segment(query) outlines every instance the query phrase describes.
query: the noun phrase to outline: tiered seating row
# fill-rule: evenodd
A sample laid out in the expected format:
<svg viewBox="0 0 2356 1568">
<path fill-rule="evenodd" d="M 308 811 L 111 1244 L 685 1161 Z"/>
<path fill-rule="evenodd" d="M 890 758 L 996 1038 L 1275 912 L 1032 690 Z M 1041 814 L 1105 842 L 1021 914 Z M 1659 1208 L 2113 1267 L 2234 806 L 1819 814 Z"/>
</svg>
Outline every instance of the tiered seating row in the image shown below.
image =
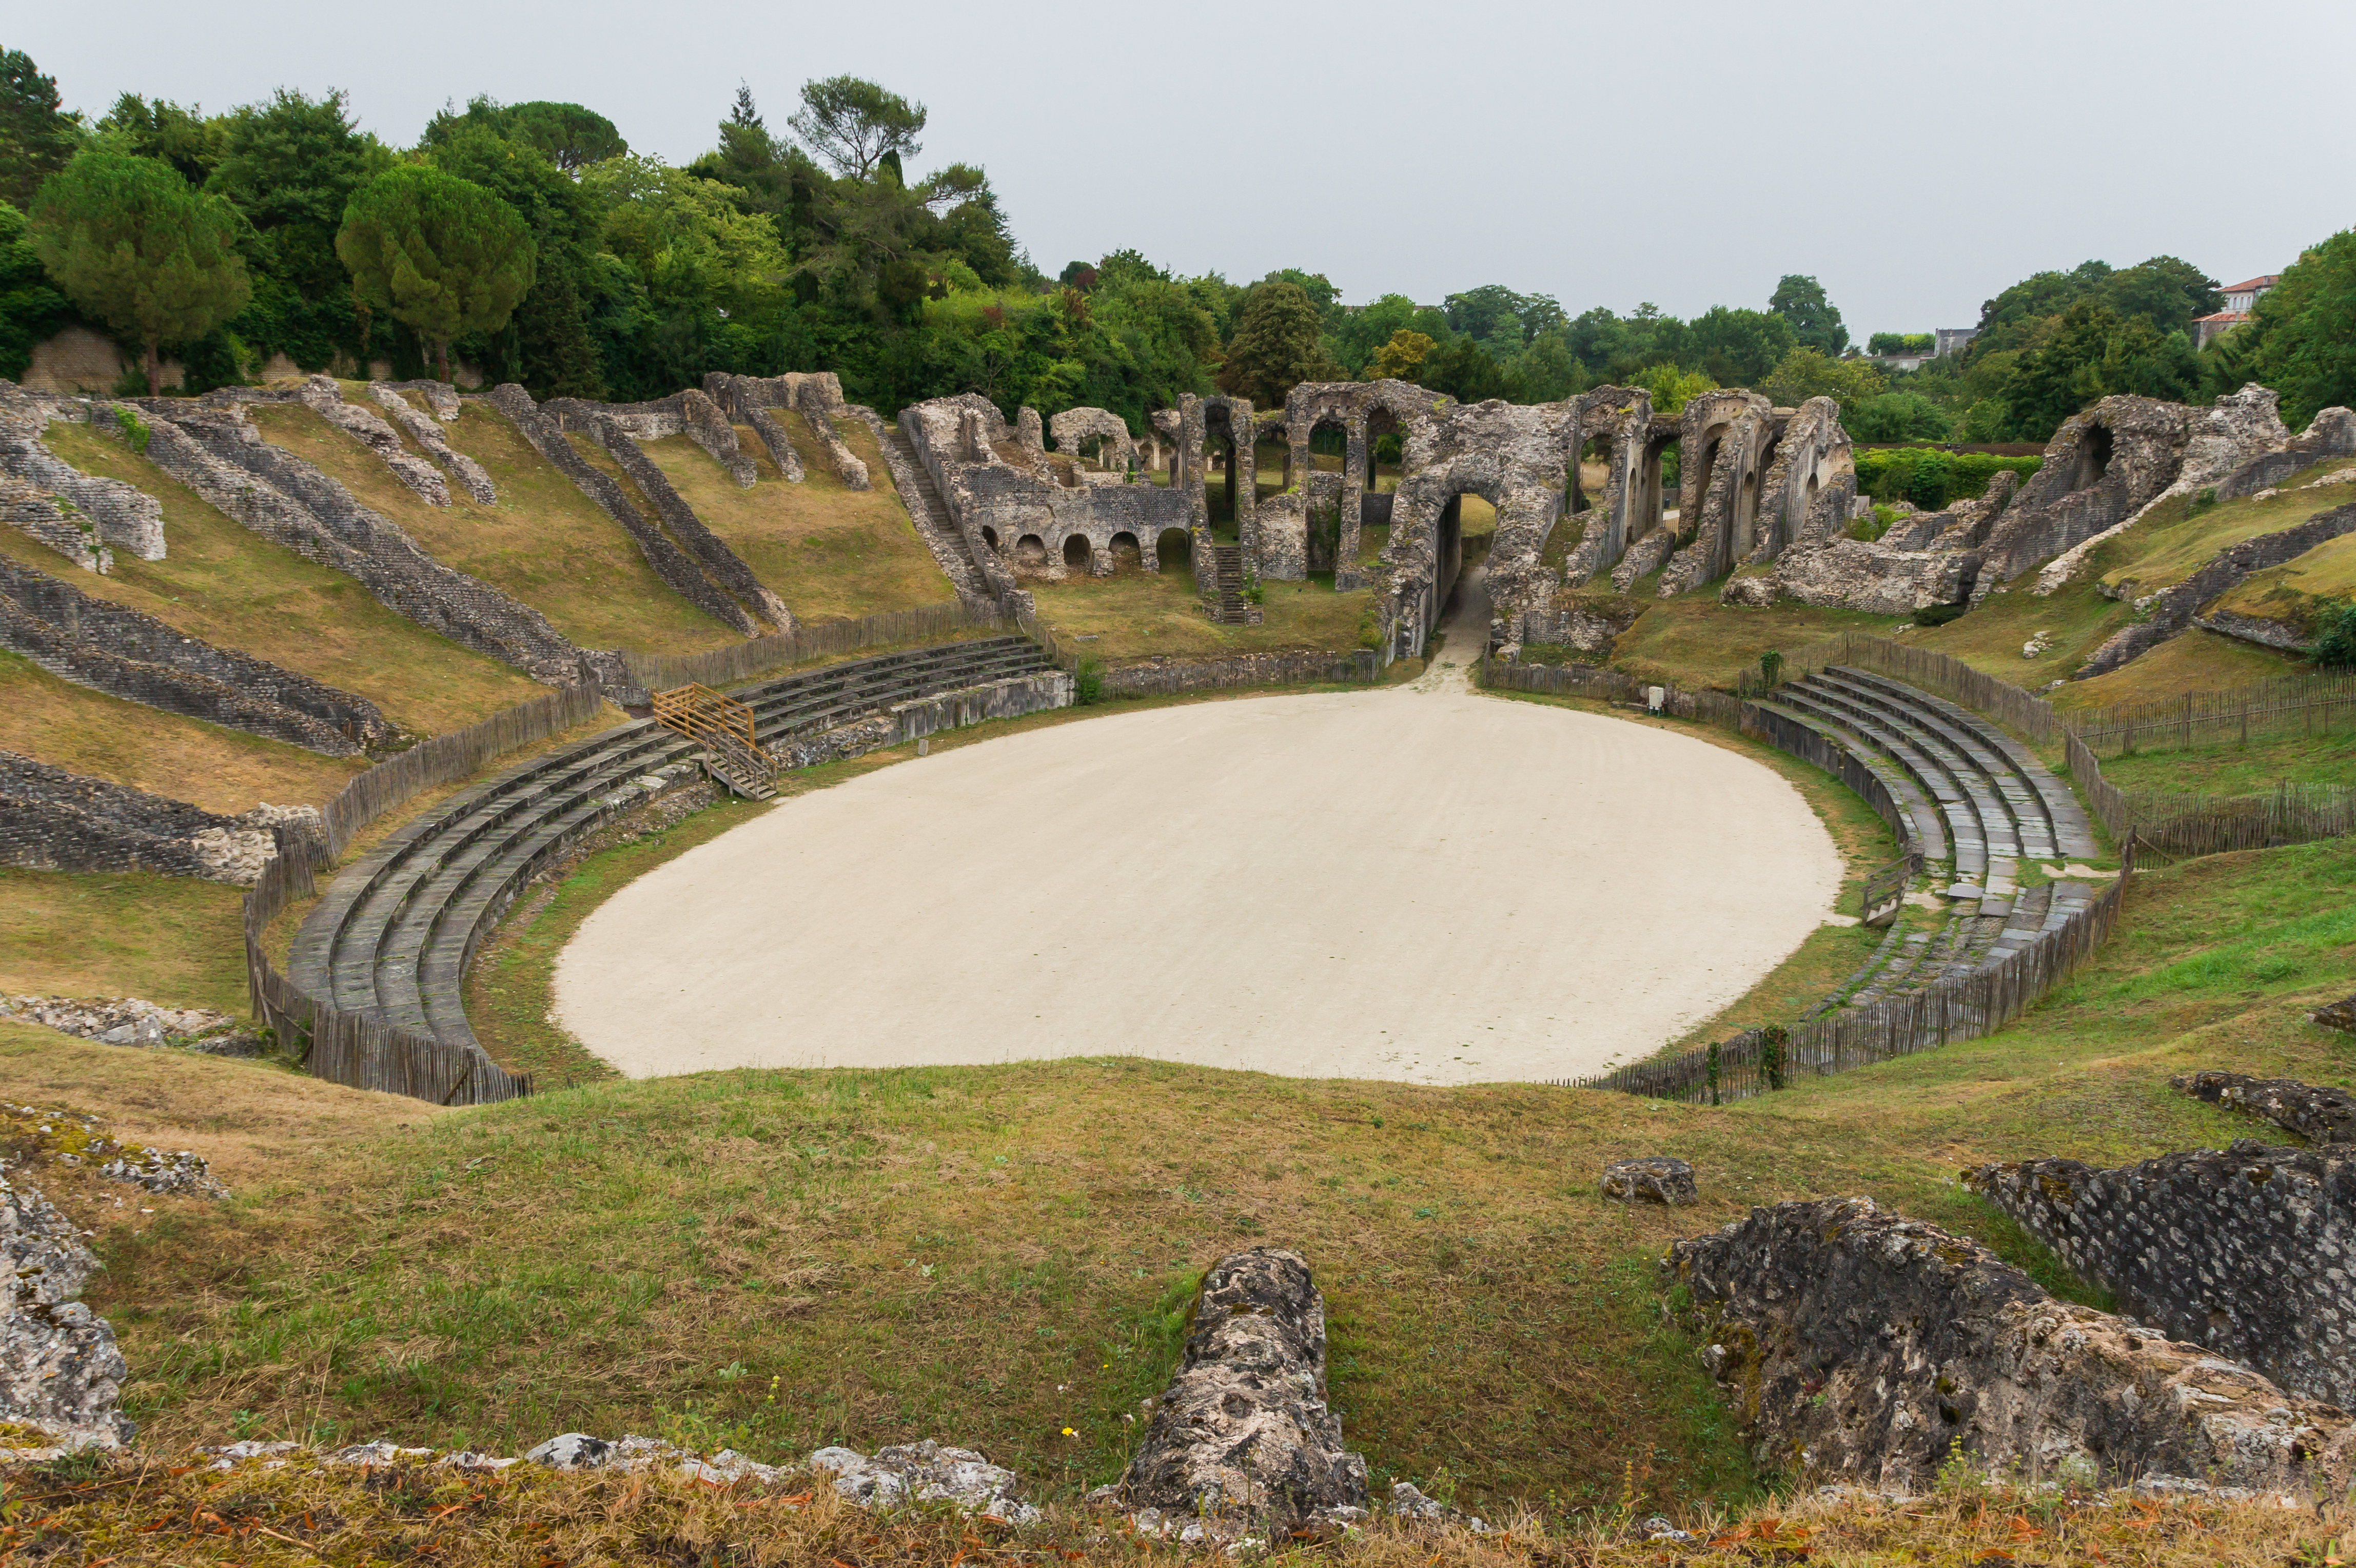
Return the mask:
<svg viewBox="0 0 2356 1568">
<path fill-rule="evenodd" d="M 291 955 L 292 978 L 308 992 L 454 1044 L 475 1041 L 461 1002 L 461 983 L 479 945 L 516 895 L 582 835 L 694 769 L 700 754 L 688 738 L 643 719 L 530 759 L 467 789 L 401 828 L 337 880 L 304 923 Z M 951 644 L 835 665 L 743 689 L 733 694 L 754 709 L 763 746 L 836 725 L 907 701 L 1035 671 L 1047 666 L 1044 652 L 1023 639 L 1001 638 Z"/>
</svg>

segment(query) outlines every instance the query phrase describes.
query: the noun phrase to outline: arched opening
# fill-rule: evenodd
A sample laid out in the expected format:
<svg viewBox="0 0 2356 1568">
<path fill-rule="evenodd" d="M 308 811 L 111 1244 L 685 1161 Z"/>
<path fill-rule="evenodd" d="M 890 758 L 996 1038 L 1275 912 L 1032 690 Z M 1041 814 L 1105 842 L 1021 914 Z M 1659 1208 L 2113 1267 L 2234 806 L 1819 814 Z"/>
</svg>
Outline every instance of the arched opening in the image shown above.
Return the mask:
<svg viewBox="0 0 2356 1568">
<path fill-rule="evenodd" d="M 1639 494 L 1631 500 L 1625 541 L 1631 544 L 1656 529 L 1675 521 L 1677 510 L 1674 498 L 1677 497 L 1682 477 L 1682 438 L 1675 435 L 1656 436 L 1648 439 L 1638 477 Z"/>
<path fill-rule="evenodd" d="M 1676 530 L 1684 534 L 1696 526 L 1707 499 L 1721 440 L 1727 427 L 1723 424 L 1704 429 L 1698 439 L 1698 449 L 1693 456 L 1693 467 L 1687 470 L 1681 462 L 1676 492 L 1680 498 Z M 1682 491 L 1688 479 L 1695 489 L 1693 517 L 1685 516 Z"/>
<path fill-rule="evenodd" d="M 1732 532 L 1731 555 L 1737 563 L 1749 553 L 1756 542 L 1760 475 L 1756 465 L 1745 469 L 1737 497 Z"/>
<path fill-rule="evenodd" d="M 1566 515 L 1575 515 L 1591 508 L 1609 483 L 1612 444 L 1609 436 L 1589 436 L 1581 441 L 1570 465 L 1568 478 Z"/>
<path fill-rule="evenodd" d="M 2106 426 L 2094 424 L 2084 431 L 2079 443 L 2075 467 L 2071 487 L 2072 490 L 2085 489 L 2099 484 L 2106 475 L 2114 452 L 2114 436 Z"/>
<path fill-rule="evenodd" d="M 1343 506 L 1348 503 L 1348 435 L 1346 424 L 1336 415 L 1317 420 L 1309 433 L 1306 456 L 1312 474 L 1298 477 L 1306 485 L 1314 474 L 1336 475 L 1333 501 L 1320 504 L 1313 499 L 1308 512 L 1304 567 L 1312 575 L 1335 572 L 1344 544 L 1354 532 L 1343 515 Z"/>
<path fill-rule="evenodd" d="M 1162 570 L 1165 572 L 1174 571 L 1192 574 L 1192 535 L 1187 530 L 1172 528 L 1163 530 L 1157 537 L 1156 555 Z"/>
<path fill-rule="evenodd" d="M 1137 536 L 1132 532 L 1121 532 L 1114 533 L 1108 542 L 1111 569 L 1115 575 L 1141 569 L 1141 552 Z"/>
<path fill-rule="evenodd" d="M 985 524 L 980 530 L 985 544 L 994 551 L 1000 547 L 1000 539 L 994 527 Z"/>
<path fill-rule="evenodd" d="M 1225 403 L 1213 403 L 1205 409 L 1205 451 L 1206 465 L 1205 501 L 1209 522 L 1215 535 L 1231 542 L 1239 537 L 1237 515 L 1237 440 L 1229 409 Z"/>
<path fill-rule="evenodd" d="M 1075 533 L 1066 537 L 1062 547 L 1062 558 L 1066 567 L 1072 570 L 1085 572 L 1090 570 L 1092 560 L 1092 551 L 1089 540 L 1085 534 Z"/>
<path fill-rule="evenodd" d="M 1286 431 L 1280 423 L 1258 425 L 1256 421 L 1254 460 L 1256 498 L 1263 498 L 1284 491 L 1303 477 L 1292 474 L 1292 456 Z"/>
<path fill-rule="evenodd" d="M 1014 553 L 1015 563 L 1019 568 L 1043 568 L 1047 563 L 1047 553 L 1043 539 L 1037 534 L 1023 534 L 1016 542 Z"/>
</svg>

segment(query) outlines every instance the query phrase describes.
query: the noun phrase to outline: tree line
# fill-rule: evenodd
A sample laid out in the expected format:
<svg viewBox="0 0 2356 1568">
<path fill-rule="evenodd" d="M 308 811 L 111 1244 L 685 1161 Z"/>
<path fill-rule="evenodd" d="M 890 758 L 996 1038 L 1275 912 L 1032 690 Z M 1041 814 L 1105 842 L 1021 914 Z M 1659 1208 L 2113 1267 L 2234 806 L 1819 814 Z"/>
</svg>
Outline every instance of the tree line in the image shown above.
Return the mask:
<svg viewBox="0 0 2356 1568">
<path fill-rule="evenodd" d="M 126 92 L 95 121 L 64 111 L 53 83 L 21 52 L 0 53 L 0 375 L 21 376 L 35 343 L 76 319 L 112 334 L 138 355 L 125 392 L 153 385 L 166 354 L 183 363 L 186 392 L 252 379 L 277 355 L 307 371 L 389 360 L 397 376 L 447 375 L 454 360 L 547 395 L 635 401 L 664 396 L 713 371 L 761 375 L 816 368 L 838 371 L 851 397 L 890 409 L 930 396 L 978 391 L 1005 410 L 1101 405 L 1138 424 L 1183 393 L 1222 390 L 1271 406 L 1297 381 L 1396 376 L 1465 400 L 1553 401 L 1603 382 L 1644 385 L 1668 413 L 1711 386 L 1752 386 L 1782 405 L 1829 394 L 1859 440 L 2043 440 L 2068 413 L 2114 391 L 2187 399 L 2259 379 L 2284 391 L 2286 415 L 2356 397 L 2356 237 L 2337 235 L 2294 265 L 2249 326 L 2195 353 L 2190 327 L 2221 301 L 2214 282 L 2175 258 L 2036 274 L 1989 300 L 1967 352 L 1891 373 L 1860 355 L 1816 279 L 1787 274 L 1762 308 L 1718 306 L 1685 321 L 1649 305 L 1570 316 L 1554 297 L 1489 284 L 1424 306 L 1397 293 L 1349 306 L 1323 274 L 1285 268 L 1252 283 L 1177 275 L 1125 249 L 1047 276 L 1018 244 L 983 169 L 955 161 L 912 180 L 927 119 L 924 105 L 847 75 L 807 83 L 780 127 L 741 86 L 703 156 L 680 167 L 633 151 L 610 121 L 581 104 L 476 101 L 435 115 L 413 147 L 395 148 L 358 129 L 345 94 L 289 91 L 222 113 Z M 1874 349 L 1918 349 L 1906 335 L 1876 334 Z"/>
</svg>

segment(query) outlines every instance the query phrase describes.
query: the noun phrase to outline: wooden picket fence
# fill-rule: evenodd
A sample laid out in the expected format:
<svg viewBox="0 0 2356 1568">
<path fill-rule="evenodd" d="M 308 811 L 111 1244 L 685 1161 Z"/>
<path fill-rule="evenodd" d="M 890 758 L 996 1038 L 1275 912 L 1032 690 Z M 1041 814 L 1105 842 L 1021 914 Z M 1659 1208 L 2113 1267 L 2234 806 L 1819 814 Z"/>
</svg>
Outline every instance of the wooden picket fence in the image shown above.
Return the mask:
<svg viewBox="0 0 2356 1568">
<path fill-rule="evenodd" d="M 871 648 L 952 638 L 972 629 L 1001 629 L 1011 619 L 995 606 L 972 607 L 959 602 L 920 607 L 854 619 L 826 621 L 696 654 L 659 655 L 622 650 L 620 656 L 626 673 L 635 685 L 649 692 L 693 684 L 717 688 L 746 681 L 767 671 L 817 658 L 834 656 Z"/>
<path fill-rule="evenodd" d="M 245 954 L 252 1010 L 283 1045 L 298 1052 L 312 1076 L 362 1089 L 405 1095 L 443 1105 L 487 1103 L 519 1098 L 532 1091 L 529 1075 L 508 1072 L 478 1047 L 452 1047 L 432 1036 L 359 1013 L 343 1010 L 301 991 L 284 976 L 267 956 L 265 938 L 269 925 L 292 904 L 316 891 L 308 845 L 282 832 L 279 850 L 242 901 Z"/>
<path fill-rule="evenodd" d="M 2356 729 L 2356 673 L 2287 677 L 2172 699 L 2077 711 L 2068 715 L 2069 725 L 2096 755 L 2110 757 L 2206 745 L 2240 744 L 2291 736 L 2309 737 Z"/>
<path fill-rule="evenodd" d="M 1971 974 L 1859 1007 L 1839 1009 L 1773 1038 L 1767 1030 L 1750 1030 L 1725 1042 L 1559 1083 L 1564 1087 L 1623 1092 L 1695 1103 L 1719 1104 L 1781 1089 L 1800 1076 L 1825 1076 L 1990 1034 L 2019 1016 L 2089 957 L 2111 933 L 2135 866 L 2136 841 L 2126 841 L 2119 876 L 2089 906 L 2009 956 Z"/>
<path fill-rule="evenodd" d="M 491 759 L 581 724 L 601 710 L 605 695 L 596 685 L 570 686 L 505 710 L 476 725 L 423 742 L 389 758 L 353 779 L 321 811 L 327 841 L 314 853 L 324 865 L 338 861 L 355 834 L 383 813 L 426 789 L 470 777 Z"/>
</svg>

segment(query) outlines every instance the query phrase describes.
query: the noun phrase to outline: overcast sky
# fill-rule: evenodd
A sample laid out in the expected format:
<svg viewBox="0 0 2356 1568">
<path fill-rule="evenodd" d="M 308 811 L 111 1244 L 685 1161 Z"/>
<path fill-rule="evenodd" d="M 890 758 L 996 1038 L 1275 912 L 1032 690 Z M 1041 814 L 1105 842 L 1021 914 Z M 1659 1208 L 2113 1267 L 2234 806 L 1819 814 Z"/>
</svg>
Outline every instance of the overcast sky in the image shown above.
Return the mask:
<svg viewBox="0 0 2356 1568">
<path fill-rule="evenodd" d="M 1982 300 L 2034 270 L 2173 252 L 2225 283 L 2282 269 L 2306 245 L 2356 222 L 2356 141 L 2346 118 L 2356 18 L 2352 0 L 2292 0 L 2262 7 L 2187 0 L 1682 4 L 1023 5 L 613 4 L 351 6 L 117 0 L 105 5 L 27 5 L 0 34 L 58 79 L 67 107 L 100 112 L 123 90 L 224 109 L 280 87 L 347 90 L 363 126 L 406 146 L 444 100 L 578 101 L 612 118 L 635 149 L 681 162 L 707 148 L 741 77 L 779 132 L 803 81 L 846 71 L 875 80 L 931 109 L 916 171 L 948 160 L 984 165 L 1021 241 L 1045 271 L 1126 245 L 1174 270 L 1249 280 L 1282 265 L 1327 274 L 1352 302 L 1399 291 L 1425 303 L 1488 282 L 1623 312 L 1648 299 L 1682 317 L 1719 303 L 1762 307 L 1783 273 L 1815 274 L 1856 334 L 1973 324 Z"/>
</svg>

